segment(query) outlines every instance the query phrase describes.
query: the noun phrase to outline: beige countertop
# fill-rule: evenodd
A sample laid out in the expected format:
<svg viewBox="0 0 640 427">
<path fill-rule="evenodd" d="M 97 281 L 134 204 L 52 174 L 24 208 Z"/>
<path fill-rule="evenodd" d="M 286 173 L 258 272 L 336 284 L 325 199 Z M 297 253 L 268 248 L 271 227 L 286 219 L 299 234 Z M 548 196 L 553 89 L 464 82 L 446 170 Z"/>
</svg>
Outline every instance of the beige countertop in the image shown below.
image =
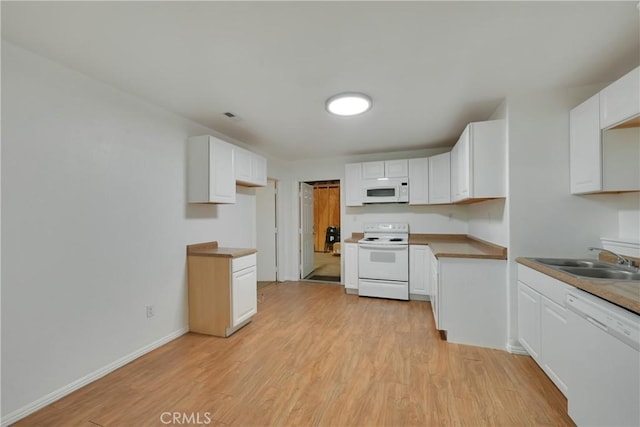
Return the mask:
<svg viewBox="0 0 640 427">
<path fill-rule="evenodd" d="M 253 248 L 239 248 L 219 247 L 217 242 L 210 242 L 188 245 L 187 248 L 187 255 L 192 256 L 206 256 L 217 257 L 236 258 L 257 253 L 257 249 Z"/>
<path fill-rule="evenodd" d="M 635 313 L 640 315 L 640 281 L 621 281 L 605 279 L 599 279 L 583 277 L 578 277 L 547 266 L 528 258 L 518 257 L 516 262 L 531 268 L 584 291 L 592 294 Z"/>
<path fill-rule="evenodd" d="M 429 245 L 436 258 L 470 258 L 507 260 L 507 249 L 503 247 L 474 238 L 466 235 L 459 234 L 409 234 L 409 245 Z M 364 236 L 363 233 L 353 233 L 350 238 L 345 239 L 345 243 L 356 243 Z"/>
</svg>

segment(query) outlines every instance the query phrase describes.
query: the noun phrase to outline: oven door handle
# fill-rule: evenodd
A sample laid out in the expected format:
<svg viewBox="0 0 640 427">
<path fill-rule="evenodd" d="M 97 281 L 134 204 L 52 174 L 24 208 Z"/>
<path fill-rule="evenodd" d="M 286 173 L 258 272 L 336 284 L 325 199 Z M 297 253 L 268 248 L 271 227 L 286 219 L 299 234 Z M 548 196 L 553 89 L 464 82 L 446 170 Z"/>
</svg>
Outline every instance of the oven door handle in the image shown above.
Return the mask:
<svg viewBox="0 0 640 427">
<path fill-rule="evenodd" d="M 383 250 L 387 250 L 392 249 L 397 250 L 408 249 L 408 245 L 389 245 L 385 244 L 381 245 L 362 244 L 362 243 L 358 246 L 363 249 Z"/>
</svg>

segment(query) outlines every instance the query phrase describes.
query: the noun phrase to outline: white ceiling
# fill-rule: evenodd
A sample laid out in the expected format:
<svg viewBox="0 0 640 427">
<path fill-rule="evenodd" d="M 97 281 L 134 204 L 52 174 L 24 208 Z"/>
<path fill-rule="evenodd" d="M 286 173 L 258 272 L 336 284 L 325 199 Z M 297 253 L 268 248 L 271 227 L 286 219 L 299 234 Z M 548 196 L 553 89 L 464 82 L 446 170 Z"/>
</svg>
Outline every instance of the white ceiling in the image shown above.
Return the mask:
<svg viewBox="0 0 640 427">
<path fill-rule="evenodd" d="M 486 120 L 507 94 L 544 88 L 568 87 L 614 80 L 640 63 L 640 17 L 636 2 L 267 2 L 2 2 L 2 38 L 159 105 L 278 158 L 292 160 L 434 147 L 453 144 L 468 121 Z M 326 98 L 341 91 L 361 91 L 374 99 L 374 108 L 360 117 L 332 117 L 323 109 Z M 239 117 L 232 120 L 221 114 L 231 111 Z"/>
</svg>

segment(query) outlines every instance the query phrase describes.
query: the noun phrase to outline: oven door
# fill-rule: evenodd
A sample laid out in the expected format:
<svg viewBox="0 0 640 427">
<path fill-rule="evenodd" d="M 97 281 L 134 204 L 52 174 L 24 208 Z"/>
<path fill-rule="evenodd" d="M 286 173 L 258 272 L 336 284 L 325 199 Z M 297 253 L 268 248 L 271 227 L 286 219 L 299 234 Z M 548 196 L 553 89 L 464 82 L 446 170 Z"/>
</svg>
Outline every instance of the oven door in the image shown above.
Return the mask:
<svg viewBox="0 0 640 427">
<path fill-rule="evenodd" d="M 359 278 L 363 279 L 384 280 L 408 282 L 408 245 L 386 245 L 359 243 L 358 254 L 359 261 L 358 264 Z"/>
</svg>

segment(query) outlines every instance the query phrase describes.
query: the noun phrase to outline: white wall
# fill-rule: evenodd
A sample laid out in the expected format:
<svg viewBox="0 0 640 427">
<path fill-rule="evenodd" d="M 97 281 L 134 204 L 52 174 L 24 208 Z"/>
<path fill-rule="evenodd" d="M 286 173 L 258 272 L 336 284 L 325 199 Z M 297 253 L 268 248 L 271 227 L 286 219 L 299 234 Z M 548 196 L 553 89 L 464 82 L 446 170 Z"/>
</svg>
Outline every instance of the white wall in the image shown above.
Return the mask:
<svg viewBox="0 0 640 427">
<path fill-rule="evenodd" d="M 619 201 L 618 207 L 619 205 L 618 216 L 619 220 L 618 225 L 618 236 L 601 236 L 604 237 L 617 237 L 629 240 L 630 241 L 640 242 L 640 193 L 629 193 L 627 194 L 623 194 L 618 197 Z"/>
<path fill-rule="evenodd" d="M 257 281 L 275 281 L 276 279 L 276 206 L 275 200 L 276 190 L 276 181 L 268 178 L 266 187 L 259 188 L 255 188 L 256 200 L 256 246 L 259 256 L 257 256 Z"/>
<path fill-rule="evenodd" d="M 185 244 L 215 240 L 226 246 L 254 247 L 255 243 L 255 202 L 252 190 L 240 189 L 237 205 L 186 205 L 185 200 L 185 141 L 188 136 L 213 132 L 122 92 L 4 42 L 2 48 L 2 396 L 3 421 L 33 408 L 66 386 L 157 341 L 183 332 L 187 326 L 186 271 Z M 156 317 L 146 319 L 146 304 L 155 304 Z"/>
</svg>

